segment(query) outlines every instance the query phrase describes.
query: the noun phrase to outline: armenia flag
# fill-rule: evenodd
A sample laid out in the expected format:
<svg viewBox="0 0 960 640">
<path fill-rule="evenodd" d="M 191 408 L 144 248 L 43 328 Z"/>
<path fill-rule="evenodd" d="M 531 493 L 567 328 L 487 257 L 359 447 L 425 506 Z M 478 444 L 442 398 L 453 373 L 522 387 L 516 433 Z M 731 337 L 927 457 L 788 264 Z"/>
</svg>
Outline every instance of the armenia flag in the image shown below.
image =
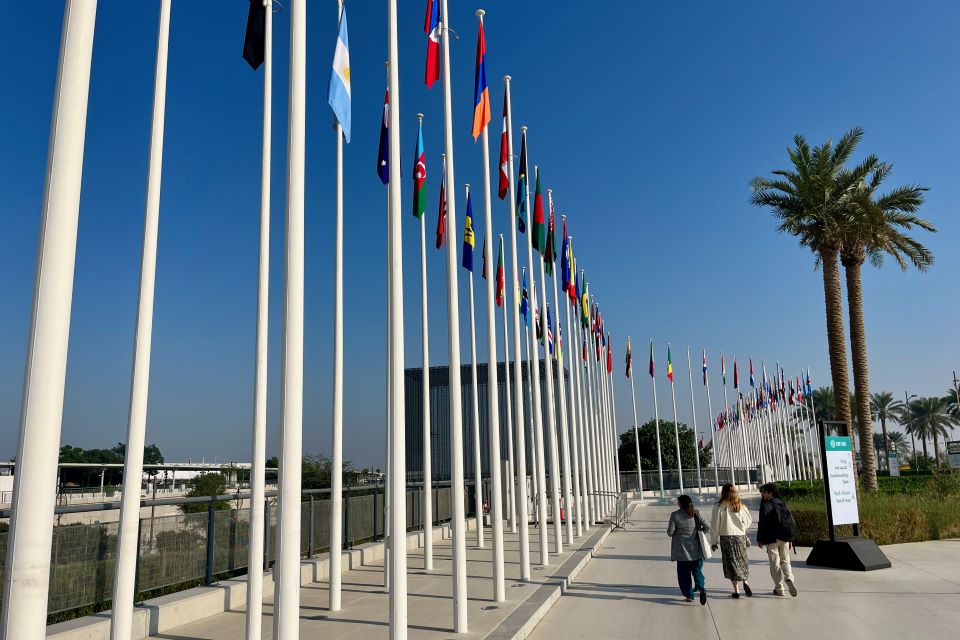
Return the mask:
<svg viewBox="0 0 960 640">
<path fill-rule="evenodd" d="M 341 13 L 338 38 L 334 55 L 328 89 L 328 103 L 331 107 L 341 128 L 345 141 L 350 143 L 351 121 L 351 82 L 347 22 L 345 6 Z"/>
<path fill-rule="evenodd" d="M 422 126 L 422 119 L 418 123 L 418 132 L 413 175 L 414 188 L 413 215 L 417 218 L 422 218 L 426 208 L 426 191 L 425 186 L 426 178 L 425 157 L 423 145 Z"/>
<path fill-rule="evenodd" d="M 472 134 L 475 139 L 480 135 L 491 120 L 491 106 L 485 71 L 485 41 L 482 17 L 479 17 L 479 23 L 476 55 L 475 78 L 474 113 L 472 129 Z"/>
<path fill-rule="evenodd" d="M 467 198 L 462 253 L 462 267 L 473 273 L 475 238 L 472 223 L 472 202 L 469 192 Z"/>
</svg>

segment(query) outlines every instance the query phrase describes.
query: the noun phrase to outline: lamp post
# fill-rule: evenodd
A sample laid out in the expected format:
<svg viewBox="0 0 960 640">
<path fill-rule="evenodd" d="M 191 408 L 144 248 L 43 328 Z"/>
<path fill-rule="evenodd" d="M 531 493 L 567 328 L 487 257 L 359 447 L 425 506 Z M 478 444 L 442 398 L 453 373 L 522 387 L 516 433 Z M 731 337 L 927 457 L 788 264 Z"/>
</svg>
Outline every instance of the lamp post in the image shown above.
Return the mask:
<svg viewBox="0 0 960 640">
<path fill-rule="evenodd" d="M 953 383 L 956 401 L 957 401 L 958 413 L 958 417 L 960 417 L 960 384 L 958 384 L 958 380 L 957 375 L 955 371 L 953 371 Z M 955 426 L 951 425 L 951 434 L 952 436 L 954 427 Z"/>
<path fill-rule="evenodd" d="M 912 426 L 912 413 L 910 409 L 909 402 L 914 398 L 919 397 L 915 394 L 908 395 L 907 391 L 905 389 L 905 401 L 904 408 L 908 418 L 908 430 L 911 436 L 911 444 L 914 463 L 916 460 L 916 454 L 915 443 Z"/>
</svg>

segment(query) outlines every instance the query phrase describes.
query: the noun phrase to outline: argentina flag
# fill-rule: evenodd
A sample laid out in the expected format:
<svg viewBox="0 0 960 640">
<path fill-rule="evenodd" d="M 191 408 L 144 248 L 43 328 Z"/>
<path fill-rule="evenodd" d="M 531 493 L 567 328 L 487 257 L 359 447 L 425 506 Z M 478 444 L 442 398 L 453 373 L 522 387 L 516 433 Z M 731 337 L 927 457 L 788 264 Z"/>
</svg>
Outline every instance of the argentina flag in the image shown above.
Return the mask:
<svg viewBox="0 0 960 640">
<path fill-rule="evenodd" d="M 333 61 L 328 91 L 328 101 L 342 129 L 344 138 L 349 144 L 351 128 L 351 97 L 350 68 L 346 11 L 344 7 L 339 24 L 339 33 Z"/>
</svg>

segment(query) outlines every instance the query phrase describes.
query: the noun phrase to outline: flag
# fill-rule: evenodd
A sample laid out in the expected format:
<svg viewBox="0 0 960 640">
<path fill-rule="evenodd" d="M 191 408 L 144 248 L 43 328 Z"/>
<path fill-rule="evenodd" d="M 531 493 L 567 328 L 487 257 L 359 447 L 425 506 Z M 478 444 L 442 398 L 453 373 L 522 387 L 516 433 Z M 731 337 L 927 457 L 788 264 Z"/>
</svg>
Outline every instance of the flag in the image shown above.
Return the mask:
<svg viewBox="0 0 960 640">
<path fill-rule="evenodd" d="M 468 192 L 467 199 L 463 240 L 462 261 L 462 266 L 473 274 L 473 263 L 475 243 L 475 239 L 472 224 L 472 204 L 470 196 Z"/>
<path fill-rule="evenodd" d="M 427 0 L 426 13 L 424 25 L 424 30 L 428 35 L 427 56 L 425 70 L 425 83 L 428 88 L 431 88 L 434 82 L 439 79 L 440 73 L 440 59 L 441 53 L 439 44 L 441 34 L 439 20 L 439 0 Z"/>
<path fill-rule="evenodd" d="M 673 383 L 673 371 L 671 353 L 670 346 L 668 343 L 667 368 L 667 377 L 670 382 Z"/>
<path fill-rule="evenodd" d="M 700 450 L 703 450 L 705 447 L 703 435 L 701 434 L 699 439 L 698 446 Z"/>
<path fill-rule="evenodd" d="M 632 374 L 632 354 L 630 338 L 628 337 L 627 341 L 625 361 L 625 373 L 626 377 L 630 378 Z"/>
<path fill-rule="evenodd" d="M 607 370 L 608 374 L 612 374 L 613 368 L 613 361 L 611 341 L 607 339 Z"/>
<path fill-rule="evenodd" d="M 649 374 L 653 379 L 655 372 L 653 343 L 651 339 L 650 344 L 649 370 Z"/>
<path fill-rule="evenodd" d="M 531 237 L 532 243 L 532 248 L 543 255 L 546 249 L 546 234 L 540 176 L 538 168 L 536 170 L 536 176 L 533 219 L 533 228 Z"/>
<path fill-rule="evenodd" d="M 520 314 L 523 316 L 525 325 L 529 326 L 528 307 L 529 309 L 529 296 L 526 273 L 524 268 L 522 273 L 522 282 L 520 302 Z"/>
<path fill-rule="evenodd" d="M 350 143 L 351 119 L 351 75 L 349 54 L 346 10 L 344 6 L 340 17 L 339 32 L 334 55 L 328 89 L 328 102 L 334 113 L 337 121 L 340 125 L 345 141 Z"/>
<path fill-rule="evenodd" d="M 808 368 L 806 380 L 806 395 L 811 398 L 813 394 L 812 383 L 812 379 L 811 379 L 809 367 Z"/>
<path fill-rule="evenodd" d="M 749 383 L 751 387 L 755 387 L 754 374 L 754 370 L 752 361 L 752 357 L 748 357 L 749 367 Z"/>
<path fill-rule="evenodd" d="M 707 360 L 705 350 L 703 350 L 703 361 L 702 365 L 703 379 L 703 385 L 706 386 L 707 384 Z"/>
<path fill-rule="evenodd" d="M 438 220 L 436 230 L 436 248 L 440 249 L 444 244 L 446 225 L 446 201 L 445 186 L 446 182 L 445 165 L 445 158 L 444 158 L 441 178 Z"/>
<path fill-rule="evenodd" d="M 549 205 L 549 218 L 545 249 L 544 253 L 545 267 L 546 275 L 553 277 L 554 269 L 554 265 L 556 257 L 555 240 L 555 231 L 554 222 L 555 220 L 552 196 L 548 197 Z"/>
<path fill-rule="evenodd" d="M 484 236 L 481 254 L 482 260 L 482 269 L 481 274 L 483 279 L 488 280 L 487 271 L 488 266 L 487 261 L 487 250 L 486 237 Z"/>
<path fill-rule="evenodd" d="M 389 155 L 389 134 L 388 130 L 389 124 L 389 88 L 387 88 L 385 95 L 380 134 L 377 164 L 377 171 L 382 183 L 385 185 L 389 183 L 390 178 Z"/>
<path fill-rule="evenodd" d="M 243 57 L 254 70 L 258 69 L 264 60 L 265 52 L 265 26 L 266 8 L 261 0 L 250 0 L 250 3 L 243 47 Z"/>
<path fill-rule="evenodd" d="M 534 314 L 535 335 L 537 339 L 542 345 L 544 341 L 543 339 L 542 322 L 541 324 L 540 309 L 535 307 L 533 316 Z"/>
<path fill-rule="evenodd" d="M 586 340 L 584 340 L 583 343 L 582 354 L 582 358 L 584 362 L 585 364 L 587 360 L 587 347 Z"/>
<path fill-rule="evenodd" d="M 726 384 L 726 378 L 725 361 L 723 352 L 721 352 L 721 369 L 722 381 L 724 388 Z"/>
<path fill-rule="evenodd" d="M 520 157 L 519 162 L 517 187 L 516 198 L 516 209 L 518 232 L 525 233 L 527 223 L 526 219 L 527 215 L 527 204 L 526 193 L 528 188 L 527 184 L 528 168 L 526 148 L 526 133 L 522 132 Z"/>
<path fill-rule="evenodd" d="M 502 307 L 505 295 L 504 259 L 503 256 L 503 238 L 501 234 L 499 241 L 498 255 L 496 277 L 495 302 L 498 307 Z"/>
<path fill-rule="evenodd" d="M 571 286 L 570 277 L 571 270 L 570 267 L 570 257 L 569 246 L 566 228 L 566 219 L 564 216 L 563 221 L 563 237 L 560 255 L 561 275 L 561 288 L 563 292 L 568 294 Z"/>
<path fill-rule="evenodd" d="M 500 145 L 499 168 L 499 176 L 498 195 L 499 199 L 504 200 L 509 191 L 509 166 L 508 162 L 509 158 L 509 140 L 507 95 L 505 89 L 504 93 L 503 110 L 503 126 Z"/>
<path fill-rule="evenodd" d="M 426 178 L 425 157 L 423 145 L 422 128 L 422 121 L 419 121 L 417 143 L 415 155 L 415 168 L 413 174 L 414 189 L 413 214 L 416 218 L 421 218 L 425 211 L 426 207 L 426 191 L 425 186 Z"/>
<path fill-rule="evenodd" d="M 472 135 L 476 139 L 491 120 L 491 106 L 485 71 L 485 39 L 482 18 L 479 22 L 476 55 L 475 78 L 474 113 L 472 129 Z"/>
<path fill-rule="evenodd" d="M 736 357 L 734 357 L 733 381 L 733 385 L 735 390 L 739 388 L 739 384 L 738 371 Z"/>
<path fill-rule="evenodd" d="M 549 353 L 553 355 L 554 347 L 553 325 L 549 302 L 546 307 L 546 341 L 549 348 Z"/>
<path fill-rule="evenodd" d="M 588 319 L 587 315 L 588 311 L 588 288 L 585 281 L 585 275 L 581 271 L 579 292 L 581 296 L 581 318 L 584 329 L 588 324 Z"/>
</svg>

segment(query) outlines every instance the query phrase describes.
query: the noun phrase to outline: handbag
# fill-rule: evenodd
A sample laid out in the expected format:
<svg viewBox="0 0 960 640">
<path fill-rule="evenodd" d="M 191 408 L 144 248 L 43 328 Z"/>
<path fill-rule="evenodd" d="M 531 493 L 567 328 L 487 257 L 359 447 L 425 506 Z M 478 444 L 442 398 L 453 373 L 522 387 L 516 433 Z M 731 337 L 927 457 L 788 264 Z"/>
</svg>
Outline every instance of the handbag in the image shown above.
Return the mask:
<svg viewBox="0 0 960 640">
<path fill-rule="evenodd" d="M 712 558 L 713 554 L 708 540 L 703 530 L 702 526 L 699 521 L 697 524 L 697 535 L 701 546 L 703 558 L 705 560 Z"/>
</svg>

